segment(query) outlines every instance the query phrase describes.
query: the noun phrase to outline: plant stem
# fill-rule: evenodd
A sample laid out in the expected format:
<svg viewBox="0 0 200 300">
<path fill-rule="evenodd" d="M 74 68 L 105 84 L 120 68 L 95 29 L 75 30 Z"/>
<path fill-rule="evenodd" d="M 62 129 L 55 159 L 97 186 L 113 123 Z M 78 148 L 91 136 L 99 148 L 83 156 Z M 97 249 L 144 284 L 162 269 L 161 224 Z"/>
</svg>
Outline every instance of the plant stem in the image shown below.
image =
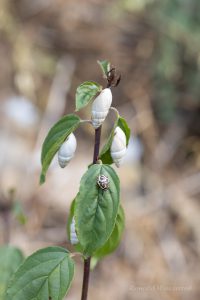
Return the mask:
<svg viewBox="0 0 200 300">
<path fill-rule="evenodd" d="M 86 258 L 88 259 L 84 259 L 84 273 L 83 277 L 82 292 L 81 300 L 87 300 L 88 291 L 89 281 L 90 271 L 90 267 L 91 257 Z M 98 160 L 100 146 L 101 130 L 101 125 L 99 128 L 95 129 L 95 138 L 94 149 L 93 160 L 93 164 L 96 164 Z"/>
<path fill-rule="evenodd" d="M 82 292 L 81 300 L 87 300 L 88 290 L 89 283 L 90 269 L 90 265 L 91 257 L 86 258 L 88 259 L 84 259 L 84 273 L 83 277 Z"/>
<path fill-rule="evenodd" d="M 96 164 L 97 160 L 98 162 L 99 150 L 100 146 L 101 130 L 101 126 L 99 127 L 95 130 L 95 140 L 94 149 L 93 160 L 93 164 Z"/>
<path fill-rule="evenodd" d="M 114 107 L 110 107 L 110 110 L 113 110 L 115 112 L 117 119 L 118 119 L 120 115 L 119 116 L 119 111 Z"/>
</svg>

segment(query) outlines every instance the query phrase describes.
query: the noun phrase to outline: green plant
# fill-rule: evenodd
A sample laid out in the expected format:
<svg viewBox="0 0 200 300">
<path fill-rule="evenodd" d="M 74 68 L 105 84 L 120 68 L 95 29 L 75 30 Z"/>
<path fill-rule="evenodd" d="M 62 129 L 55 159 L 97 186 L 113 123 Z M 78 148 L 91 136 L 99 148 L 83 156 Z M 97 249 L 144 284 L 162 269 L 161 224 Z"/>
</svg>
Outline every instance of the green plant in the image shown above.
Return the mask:
<svg viewBox="0 0 200 300">
<path fill-rule="evenodd" d="M 15 189 L 10 189 L 7 196 L 5 195 L 1 195 L 0 200 L 0 216 L 3 222 L 3 239 L 4 245 L 0 247 L 0 300 L 6 300 L 5 293 L 9 283 L 9 281 L 12 276 L 24 259 L 24 256 L 20 249 L 9 245 L 10 241 L 11 218 L 15 217 L 16 220 L 22 225 L 24 225 L 26 221 L 26 218 L 23 212 L 23 208 L 17 200 L 16 197 L 16 193 Z"/>
<path fill-rule="evenodd" d="M 105 61 L 99 62 L 103 72 L 104 77 L 107 81 L 107 86 L 104 90 L 102 86 L 94 82 L 85 82 L 77 88 L 76 97 L 76 111 L 78 111 L 87 105 L 99 93 L 92 104 L 91 121 L 82 120 L 75 114 L 66 115 L 59 120 L 50 130 L 43 144 L 41 157 L 42 167 L 40 179 L 41 184 L 45 182 L 47 170 L 55 154 L 58 153 L 58 159 L 61 167 L 65 167 L 74 155 L 76 148 L 76 139 L 73 132 L 81 125 L 88 123 L 94 127 L 95 131 L 95 137 L 93 162 L 83 176 L 80 182 L 80 188 L 78 193 L 72 203 L 68 220 L 67 229 L 69 237 L 75 249 L 75 253 L 71 253 L 66 249 L 58 247 L 49 247 L 40 250 L 28 257 L 15 273 L 10 282 L 7 291 L 6 300 L 29 300 L 33 299 L 42 300 L 61 300 L 66 294 L 72 282 L 74 271 L 74 262 L 73 257 L 78 254 L 84 259 L 84 271 L 82 291 L 82 300 L 87 300 L 91 258 L 93 267 L 98 260 L 114 251 L 119 244 L 124 226 L 124 214 L 123 209 L 120 203 L 120 183 L 117 174 L 110 164 L 115 163 L 118 167 L 121 163 L 130 137 L 130 130 L 125 120 L 121 118 L 118 112 L 115 108 L 111 108 L 112 96 L 110 88 L 117 85 L 121 77 L 116 75 L 115 68 L 111 68 L 109 62 Z M 105 145 L 99 154 L 101 131 L 101 127 L 110 109 L 114 109 L 116 113 L 116 121 L 113 129 Z"/>
<path fill-rule="evenodd" d="M 24 257 L 22 253 L 19 249 L 12 246 L 5 245 L 0 247 L 0 299 L 2 300 L 6 300 L 5 293 L 6 290 L 9 283 L 9 281 L 13 274 L 17 269 L 24 259 Z"/>
</svg>

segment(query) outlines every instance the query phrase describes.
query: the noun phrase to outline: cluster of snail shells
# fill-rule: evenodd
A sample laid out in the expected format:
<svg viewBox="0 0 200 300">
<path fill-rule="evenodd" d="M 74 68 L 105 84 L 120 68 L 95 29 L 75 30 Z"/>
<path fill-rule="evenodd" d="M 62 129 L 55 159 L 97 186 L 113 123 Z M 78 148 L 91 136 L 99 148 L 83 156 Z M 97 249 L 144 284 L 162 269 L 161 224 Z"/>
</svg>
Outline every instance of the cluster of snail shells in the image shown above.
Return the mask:
<svg viewBox="0 0 200 300">
<path fill-rule="evenodd" d="M 61 168 L 64 168 L 69 162 L 72 158 L 74 156 L 77 144 L 76 139 L 73 133 L 71 133 L 66 140 L 62 145 L 59 150 L 58 153 L 58 161 Z"/>
<path fill-rule="evenodd" d="M 76 232 L 75 227 L 75 220 L 73 216 L 72 221 L 70 227 L 70 241 L 72 245 L 78 244 L 79 243 Z"/>
<path fill-rule="evenodd" d="M 116 127 L 115 131 L 114 132 L 114 136 L 112 142 L 110 151 L 111 155 L 112 158 L 116 166 L 118 167 L 122 164 L 124 156 L 125 156 L 126 152 L 126 137 L 124 133 L 120 127 Z"/>
<path fill-rule="evenodd" d="M 93 102 L 92 107 L 92 115 L 91 120 L 92 118 L 92 124 L 95 129 L 96 129 L 101 126 L 105 119 L 109 111 L 112 101 L 112 94 L 110 88 L 106 88 L 101 91 L 101 92 L 95 99 Z"/>
</svg>

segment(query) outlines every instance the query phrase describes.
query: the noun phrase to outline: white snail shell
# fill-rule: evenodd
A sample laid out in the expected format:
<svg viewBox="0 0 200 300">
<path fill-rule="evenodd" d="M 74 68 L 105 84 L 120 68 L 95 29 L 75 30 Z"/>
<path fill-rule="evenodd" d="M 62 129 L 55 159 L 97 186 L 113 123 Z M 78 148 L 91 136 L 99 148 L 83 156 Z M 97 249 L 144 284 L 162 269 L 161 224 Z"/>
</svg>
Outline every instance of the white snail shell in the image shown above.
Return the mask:
<svg viewBox="0 0 200 300">
<path fill-rule="evenodd" d="M 75 220 L 73 216 L 72 221 L 70 227 L 70 240 L 71 244 L 75 245 L 75 244 L 79 243 L 75 229 Z"/>
<path fill-rule="evenodd" d="M 74 155 L 76 148 L 77 144 L 76 139 L 73 133 L 71 133 L 68 137 L 66 141 L 63 143 L 58 152 L 58 161 L 61 168 L 64 168 L 69 162 Z"/>
<path fill-rule="evenodd" d="M 97 96 L 92 105 L 92 125 L 93 125 L 95 129 L 101 126 L 105 119 L 107 115 L 111 105 L 112 101 L 112 94 L 110 89 L 108 88 L 104 88 L 98 96 Z"/>
<path fill-rule="evenodd" d="M 114 134 L 113 140 L 111 146 L 111 156 L 114 162 L 117 167 L 121 167 L 120 166 L 126 153 L 126 137 L 124 133 L 120 127 L 116 127 Z"/>
</svg>

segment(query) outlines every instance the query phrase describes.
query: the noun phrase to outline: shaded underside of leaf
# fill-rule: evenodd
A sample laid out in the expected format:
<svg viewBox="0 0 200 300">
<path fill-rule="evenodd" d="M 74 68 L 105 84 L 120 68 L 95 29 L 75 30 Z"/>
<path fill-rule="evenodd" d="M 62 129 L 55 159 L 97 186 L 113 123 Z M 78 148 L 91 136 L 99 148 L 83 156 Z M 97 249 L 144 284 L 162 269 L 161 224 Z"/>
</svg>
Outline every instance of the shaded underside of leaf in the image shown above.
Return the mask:
<svg viewBox="0 0 200 300">
<path fill-rule="evenodd" d="M 46 173 L 53 158 L 56 153 L 59 149 L 62 144 L 71 132 L 72 132 L 78 127 L 80 122 L 80 118 L 77 115 L 71 114 L 63 117 L 51 128 L 49 132 L 44 141 L 42 148 L 41 160 L 42 166 L 42 171 L 40 177 L 40 183 L 44 183 L 45 179 Z"/>
<path fill-rule="evenodd" d="M 113 162 L 113 160 L 111 156 L 110 149 L 112 142 L 114 134 L 115 129 L 117 125 L 117 121 L 116 121 L 110 134 L 105 144 L 100 153 L 99 159 L 103 162 L 102 163 L 108 164 L 112 164 Z"/>
<path fill-rule="evenodd" d="M 107 241 L 113 230 L 118 210 L 119 202 L 119 180 L 117 175 L 113 169 L 108 165 L 92 165 L 89 169 L 84 175 L 81 180 L 79 193 L 76 198 L 75 213 L 76 228 L 79 241 L 83 248 L 84 254 L 90 256 Z M 109 179 L 109 190 L 104 191 L 97 186 L 97 177 L 100 175 L 106 175 Z"/>
<path fill-rule="evenodd" d="M 24 299 L 29 300 L 49 300 L 50 297 L 53 300 L 62 300 L 69 288 L 73 277 L 74 271 L 74 261 L 70 258 L 69 253 L 66 249 L 58 247 L 47 247 L 49 248 L 42 249 L 36 252 L 25 260 L 25 261 L 14 275 L 14 276 L 9 284 L 6 297 L 7 300 L 20 300 Z"/>
<path fill-rule="evenodd" d="M 115 123 L 111 132 L 105 144 L 100 153 L 99 159 L 105 164 L 112 164 L 113 162 L 113 160 L 111 156 L 110 150 L 114 134 L 115 129 L 118 125 L 121 128 L 126 136 L 126 144 L 127 146 L 130 138 L 130 129 L 128 126 L 127 122 L 121 117 L 119 117 Z"/>
</svg>

